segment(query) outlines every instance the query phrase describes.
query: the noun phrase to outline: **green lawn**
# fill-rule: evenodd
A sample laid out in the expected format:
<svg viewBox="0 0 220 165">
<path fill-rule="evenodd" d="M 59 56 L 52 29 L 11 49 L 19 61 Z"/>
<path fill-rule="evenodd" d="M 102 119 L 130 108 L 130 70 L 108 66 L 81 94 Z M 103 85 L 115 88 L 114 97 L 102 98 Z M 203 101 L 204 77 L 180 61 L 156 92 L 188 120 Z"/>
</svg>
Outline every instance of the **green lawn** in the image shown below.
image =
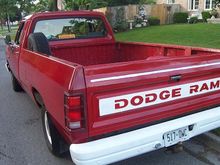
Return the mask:
<svg viewBox="0 0 220 165">
<path fill-rule="evenodd" d="M 9 33 L 6 26 L 5 28 L 4 26 L 3 31 L 0 27 L 0 36 L 5 36 L 9 34 L 11 35 L 12 39 L 14 39 L 18 28 L 18 26 L 12 26 L 11 28 L 11 32 Z"/>
<path fill-rule="evenodd" d="M 4 30 L 0 29 L 0 34 L 3 35 L 7 33 L 8 32 L 6 28 L 2 29 Z"/>
<path fill-rule="evenodd" d="M 121 33 L 117 33 L 116 35 L 116 39 L 120 41 L 130 41 L 147 42 L 156 43 L 175 44 L 180 45 L 197 46 L 201 47 L 220 48 L 220 24 L 210 24 L 201 23 L 197 24 L 178 24 L 172 25 L 154 26 L 143 28 L 136 29 L 129 31 Z"/>
<path fill-rule="evenodd" d="M 213 133 L 219 136 L 220 136 L 220 128 L 215 130 L 214 129 Z"/>
</svg>

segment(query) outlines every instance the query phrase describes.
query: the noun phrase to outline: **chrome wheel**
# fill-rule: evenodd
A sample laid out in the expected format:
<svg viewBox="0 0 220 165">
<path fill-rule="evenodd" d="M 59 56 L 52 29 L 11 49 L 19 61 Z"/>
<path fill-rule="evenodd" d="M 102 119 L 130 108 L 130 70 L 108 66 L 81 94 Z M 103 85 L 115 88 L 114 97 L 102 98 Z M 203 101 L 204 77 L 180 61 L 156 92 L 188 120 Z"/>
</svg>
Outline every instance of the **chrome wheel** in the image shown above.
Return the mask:
<svg viewBox="0 0 220 165">
<path fill-rule="evenodd" d="M 45 110 L 44 117 L 44 121 L 46 133 L 47 138 L 50 144 L 52 145 L 52 141 L 51 136 L 49 125 L 48 119 L 48 115 L 46 111 Z"/>
<path fill-rule="evenodd" d="M 64 153 L 69 150 L 69 146 L 68 145 L 65 141 L 61 136 L 54 125 L 50 117 L 51 117 L 48 112 L 45 108 L 44 105 L 41 112 L 42 121 L 43 131 L 46 143 L 47 146 L 50 152 L 56 156 L 61 157 L 63 154 Z"/>
</svg>

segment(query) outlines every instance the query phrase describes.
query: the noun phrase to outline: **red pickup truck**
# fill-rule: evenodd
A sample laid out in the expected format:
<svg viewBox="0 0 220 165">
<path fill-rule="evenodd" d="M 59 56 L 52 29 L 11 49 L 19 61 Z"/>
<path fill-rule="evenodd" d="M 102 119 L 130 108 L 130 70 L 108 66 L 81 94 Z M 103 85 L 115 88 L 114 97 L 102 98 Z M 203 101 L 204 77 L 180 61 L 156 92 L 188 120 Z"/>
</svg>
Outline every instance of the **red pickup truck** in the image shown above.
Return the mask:
<svg viewBox="0 0 220 165">
<path fill-rule="evenodd" d="M 7 60 L 6 67 L 11 74 L 13 89 L 17 92 L 22 90 L 26 91 L 40 108 L 42 112 L 42 122 L 47 145 L 52 153 L 59 156 L 68 149 L 75 164 L 107 164 L 128 158 L 158 149 L 171 146 L 213 129 L 220 127 L 220 50 L 169 45 L 141 43 L 116 42 L 111 28 L 103 14 L 97 12 L 83 11 L 76 12 L 58 12 L 38 13 L 21 22 L 14 42 L 7 36 L 5 40 L 7 44 L 6 51 Z"/>
</svg>

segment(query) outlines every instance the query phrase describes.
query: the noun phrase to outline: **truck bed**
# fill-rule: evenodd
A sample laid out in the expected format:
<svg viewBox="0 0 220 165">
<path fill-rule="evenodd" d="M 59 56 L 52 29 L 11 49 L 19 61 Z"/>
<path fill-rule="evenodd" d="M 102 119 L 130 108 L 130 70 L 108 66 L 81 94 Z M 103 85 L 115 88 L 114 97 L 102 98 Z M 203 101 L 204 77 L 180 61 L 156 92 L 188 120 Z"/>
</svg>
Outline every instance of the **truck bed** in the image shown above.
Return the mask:
<svg viewBox="0 0 220 165">
<path fill-rule="evenodd" d="M 93 106 L 87 107 L 89 123 L 89 136 L 96 136 L 105 133 L 110 133 L 142 126 L 143 125 L 149 125 L 160 122 L 208 109 L 211 106 L 218 106 L 220 99 L 220 94 L 216 91 L 219 87 L 219 82 L 218 77 L 220 77 L 220 51 L 215 49 L 195 48 L 179 46 L 156 44 L 132 43 L 125 43 L 119 42 L 115 44 L 97 44 L 84 47 L 71 47 L 52 49 L 55 56 L 78 64 L 83 65 L 87 94 L 87 104 Z M 120 100 L 126 100 L 131 101 L 133 96 L 139 99 L 150 99 L 145 97 L 145 93 L 157 93 L 158 97 L 161 91 L 168 92 L 170 96 L 163 101 L 163 98 L 158 100 L 154 103 L 147 103 L 136 106 L 127 105 L 129 106 L 117 110 L 116 107 L 124 103 Z M 189 88 L 194 85 L 199 84 L 199 89 L 205 83 L 209 84 L 214 83 L 213 90 L 211 90 L 212 87 L 204 91 L 195 93 L 195 95 L 184 95 L 185 88 Z M 176 98 L 172 98 L 173 94 L 172 92 L 181 88 L 181 95 Z M 116 104 L 118 100 L 120 104 Z M 66 52 L 61 54 L 60 52 Z"/>
<path fill-rule="evenodd" d="M 183 57 L 192 56 L 200 56 L 210 54 L 208 55 L 219 53 L 219 50 L 199 48 L 193 48 L 189 47 L 158 44 L 131 43 L 122 42 L 114 43 L 98 43 L 91 44 L 91 41 L 90 44 L 82 44 L 84 45 L 76 44 L 69 44 L 52 46 L 52 51 L 54 56 L 65 60 L 85 66 L 97 65 L 102 64 L 109 64 L 114 63 L 134 61 L 145 60 L 151 60 L 158 59 Z"/>
</svg>

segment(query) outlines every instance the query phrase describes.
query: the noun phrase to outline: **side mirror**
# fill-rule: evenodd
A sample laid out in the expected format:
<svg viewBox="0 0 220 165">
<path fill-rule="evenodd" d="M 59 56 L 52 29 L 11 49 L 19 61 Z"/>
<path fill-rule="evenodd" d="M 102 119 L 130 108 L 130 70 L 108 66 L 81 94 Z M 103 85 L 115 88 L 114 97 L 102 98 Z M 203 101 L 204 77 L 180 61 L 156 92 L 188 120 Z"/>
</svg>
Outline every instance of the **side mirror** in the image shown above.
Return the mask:
<svg viewBox="0 0 220 165">
<path fill-rule="evenodd" d="M 5 40 L 5 42 L 8 46 L 11 42 L 11 36 L 10 35 L 6 35 Z"/>
</svg>

